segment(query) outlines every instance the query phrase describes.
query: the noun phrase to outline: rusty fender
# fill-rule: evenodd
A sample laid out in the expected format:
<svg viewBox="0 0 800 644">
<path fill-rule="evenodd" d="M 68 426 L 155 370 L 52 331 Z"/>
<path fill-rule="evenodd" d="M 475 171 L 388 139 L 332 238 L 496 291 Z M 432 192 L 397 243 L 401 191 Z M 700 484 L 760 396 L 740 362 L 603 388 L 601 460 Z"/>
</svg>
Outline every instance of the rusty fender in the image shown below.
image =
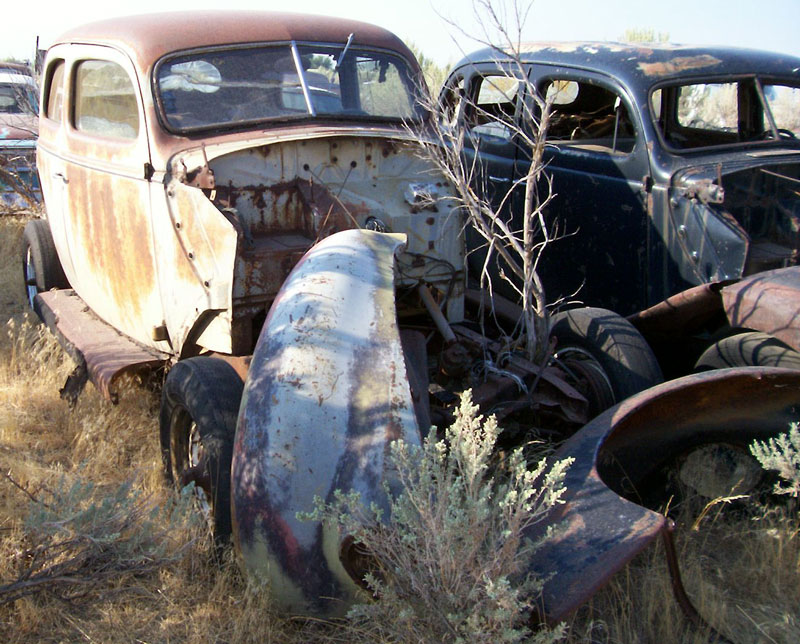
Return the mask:
<svg viewBox="0 0 800 644">
<path fill-rule="evenodd" d="M 235 542 L 247 571 L 269 581 L 276 601 L 295 614 L 323 615 L 342 612 L 356 586 L 340 561 L 341 538 L 336 530 L 315 522 L 299 522 L 296 512 L 313 510 L 315 495 L 331 502 L 334 489 L 359 491 L 364 504 L 375 503 L 389 513 L 383 483 L 388 479 L 385 458 L 390 441 L 400 439 L 416 445 L 420 442 L 396 319 L 394 297 L 394 255 L 405 246 L 405 236 L 350 229 L 333 235 L 311 248 L 289 276 L 272 307 L 257 344 L 247 378 L 236 434 L 232 470 L 232 498 Z"/>
<path fill-rule="evenodd" d="M 585 602 L 637 553 L 650 544 L 666 526 L 665 517 L 634 502 L 658 492 L 659 472 L 674 465 L 684 454 L 705 444 L 724 444 L 743 449 L 755 438 L 761 440 L 787 430 L 790 422 L 800 420 L 800 371 L 760 367 L 751 367 L 711 371 L 670 381 L 640 393 L 607 410 L 566 441 L 553 458 L 573 457 L 577 459 L 567 473 L 565 502 L 548 523 L 561 526 L 555 538 L 547 540 L 535 556 L 531 569 L 542 575 L 552 575 L 545 583 L 539 616 L 557 623 Z M 533 528 L 528 537 L 541 537 L 543 526 Z"/>
<path fill-rule="evenodd" d="M 731 326 L 735 328 L 747 328 L 768 333 L 800 352 L 800 281 L 800 265 L 758 273 L 745 278 L 722 289 L 722 298 L 725 311 Z"/>
</svg>

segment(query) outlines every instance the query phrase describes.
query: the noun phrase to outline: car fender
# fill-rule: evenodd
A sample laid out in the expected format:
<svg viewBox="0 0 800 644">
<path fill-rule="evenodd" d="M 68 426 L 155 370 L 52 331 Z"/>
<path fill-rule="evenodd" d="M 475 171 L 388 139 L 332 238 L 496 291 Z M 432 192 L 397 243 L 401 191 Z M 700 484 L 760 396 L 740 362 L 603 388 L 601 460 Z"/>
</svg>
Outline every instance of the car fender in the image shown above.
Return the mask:
<svg viewBox="0 0 800 644">
<path fill-rule="evenodd" d="M 335 527 L 297 519 L 297 513 L 313 511 L 316 497 L 332 502 L 334 490 L 357 491 L 366 507 L 374 503 L 388 516 L 389 508 L 384 486 L 392 486 L 385 459 L 391 441 L 399 439 L 418 445 L 420 440 L 395 313 L 394 257 L 405 245 L 405 236 L 350 229 L 333 235 L 313 246 L 290 274 L 273 304 L 258 341 L 248 373 L 236 433 L 232 469 L 233 537 L 247 572 L 269 581 L 274 598 L 294 613 L 319 615 L 342 612 L 356 587 L 340 560 L 341 538 Z"/>
</svg>

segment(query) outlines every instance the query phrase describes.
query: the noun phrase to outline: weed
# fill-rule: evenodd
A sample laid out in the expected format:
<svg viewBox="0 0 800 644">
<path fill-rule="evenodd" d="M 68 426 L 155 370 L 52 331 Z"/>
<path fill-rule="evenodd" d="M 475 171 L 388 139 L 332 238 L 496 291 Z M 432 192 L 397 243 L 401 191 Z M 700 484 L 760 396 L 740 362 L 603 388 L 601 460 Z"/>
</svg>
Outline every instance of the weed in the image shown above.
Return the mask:
<svg viewBox="0 0 800 644">
<path fill-rule="evenodd" d="M 542 580 L 527 572 L 527 563 L 538 544 L 527 541 L 523 534 L 528 526 L 543 520 L 562 497 L 564 477 L 569 461 L 561 461 L 548 468 L 544 461 L 529 470 L 521 449 L 510 453 L 501 465 L 492 464 L 499 429 L 493 417 L 484 421 L 468 391 L 462 397 L 454 424 L 446 430 L 445 440 L 438 440 L 432 431 L 420 448 L 398 441 L 391 444 L 390 460 L 400 489 L 394 494 L 388 484 L 384 485 L 390 500 L 391 522 L 383 522 L 379 508 L 364 508 L 357 493 L 337 493 L 332 505 L 318 500 L 316 512 L 303 517 L 333 522 L 345 533 L 353 536 L 376 563 L 376 569 L 364 578 L 377 601 L 356 605 L 347 616 L 352 626 L 381 641 L 450 642 L 481 642 L 556 641 L 563 635 L 563 628 L 530 632 L 527 621 L 532 604 L 542 587 Z"/>
<path fill-rule="evenodd" d="M 783 433 L 765 442 L 754 441 L 750 446 L 750 451 L 764 469 L 777 472 L 781 480 L 776 483 L 773 489 L 776 494 L 783 495 L 789 495 L 796 498 L 800 495 L 800 424 L 792 423 L 788 433 Z"/>
</svg>

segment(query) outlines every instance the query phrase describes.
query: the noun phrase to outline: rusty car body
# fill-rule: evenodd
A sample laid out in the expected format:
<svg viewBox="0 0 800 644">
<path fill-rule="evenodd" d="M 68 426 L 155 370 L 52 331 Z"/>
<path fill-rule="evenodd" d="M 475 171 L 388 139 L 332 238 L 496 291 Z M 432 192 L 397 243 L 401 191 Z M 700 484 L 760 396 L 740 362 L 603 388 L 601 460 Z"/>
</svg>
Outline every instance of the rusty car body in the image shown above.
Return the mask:
<svg viewBox="0 0 800 644">
<path fill-rule="evenodd" d="M 627 511 L 608 514 L 602 526 L 584 523 L 580 548 L 569 542 L 550 561 L 576 556 L 596 561 L 566 596 L 552 595 L 544 609 L 549 617 L 574 607 L 662 530 L 664 521 L 651 511 L 623 500 L 593 473 L 606 431 L 578 432 L 596 413 L 662 381 L 651 349 L 631 324 L 610 311 L 577 309 L 571 354 L 536 365 L 517 353 L 484 312 L 485 294 L 467 289 L 462 221 L 451 190 L 417 150 L 431 116 L 417 106 L 421 70 L 408 48 L 388 31 L 354 21 L 275 13 L 194 12 L 125 18 L 91 24 L 66 33 L 49 50 L 44 64 L 38 160 L 47 215 L 26 225 L 22 262 L 29 302 L 78 363 L 62 393 L 72 401 L 89 379 L 112 401 L 124 375 L 167 369 L 162 388 L 160 438 L 166 473 L 180 487 L 191 484 L 220 544 L 232 538 L 246 571 L 271 581 L 276 600 L 299 614 L 339 613 L 355 595 L 360 580 L 357 548 L 343 536 L 317 522 L 299 522 L 296 513 L 312 510 L 315 495 L 330 499 L 335 489 L 360 491 L 364 501 L 387 507 L 384 484 L 392 480 L 383 458 L 392 439 L 418 444 L 430 430 L 451 420 L 458 393 L 471 387 L 474 400 L 509 426 L 508 441 L 575 434 L 578 478 L 564 516 L 582 524 L 581 512 L 624 504 Z M 514 325 L 520 313 L 509 303 L 494 312 Z M 598 529 L 606 536 L 601 549 L 593 545 Z"/>
<path fill-rule="evenodd" d="M 38 123 L 37 112 L 38 87 L 28 68 L 22 64 L 0 63 L 0 206 L 6 212 L 28 209 L 37 204 L 41 197 L 35 166 L 35 154 Z"/>
<path fill-rule="evenodd" d="M 645 311 L 648 319 L 669 313 L 659 324 L 661 336 L 650 338 L 647 325 L 638 327 L 656 348 L 665 376 L 689 372 L 702 356 L 701 365 L 734 366 L 757 362 L 759 352 L 745 348 L 747 337 L 710 347 L 722 335 L 743 331 L 772 334 L 779 322 L 732 316 L 719 293 L 732 281 L 759 275 L 746 283 L 752 298 L 788 284 L 800 285 L 796 269 L 800 248 L 800 58 L 737 48 L 646 44 L 545 42 L 523 45 L 519 64 L 496 50 L 486 49 L 470 54 L 454 67 L 440 97 L 444 107 L 466 133 L 467 155 L 478 159 L 481 172 L 475 184 L 496 205 L 525 173 L 530 155 L 508 124 L 528 129 L 526 105 L 533 106 L 532 91 L 553 101 L 544 159 L 555 195 L 545 213 L 560 237 L 547 244 L 540 261 L 540 275 L 549 301 L 582 302 L 630 315 Z M 521 229 L 522 187 L 505 204 L 505 213 Z M 689 325 L 705 285 L 711 285 L 703 324 Z M 796 337 L 783 346 L 794 350 L 783 364 L 800 365 Z M 479 240 L 473 240 L 472 269 L 479 270 L 482 263 Z M 759 316 L 768 316 L 772 306 L 763 302 Z M 670 339 L 663 336 L 670 324 L 676 331 Z M 749 336 L 775 346 L 774 339 Z"/>
</svg>

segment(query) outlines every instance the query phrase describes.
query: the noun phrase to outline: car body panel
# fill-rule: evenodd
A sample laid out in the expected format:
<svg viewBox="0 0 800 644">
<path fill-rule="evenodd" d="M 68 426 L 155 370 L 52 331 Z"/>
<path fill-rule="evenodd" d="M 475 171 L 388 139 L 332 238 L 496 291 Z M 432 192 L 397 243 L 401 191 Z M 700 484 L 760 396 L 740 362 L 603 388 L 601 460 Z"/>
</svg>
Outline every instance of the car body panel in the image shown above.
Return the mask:
<svg viewBox="0 0 800 644">
<path fill-rule="evenodd" d="M 204 350 L 241 355 L 251 352 L 269 305 L 294 264 L 321 237 L 346 228 L 363 227 L 374 218 L 377 227 L 408 232 L 413 253 L 433 255 L 451 268 L 436 273 L 419 265 L 405 268 L 409 280 L 425 273 L 429 282 L 450 293 L 447 314 L 456 321 L 463 316 L 463 288 L 450 292 L 453 272 L 460 271 L 459 217 L 433 213 L 432 205 L 412 203 L 417 185 L 441 198 L 449 188 L 419 179 L 430 170 L 418 157 L 399 119 L 307 118 L 224 128 L 216 127 L 184 135 L 166 129 L 155 72 L 159 61 L 182 51 L 221 51 L 223 47 L 259 46 L 320 39 L 327 47 L 352 40 L 353 51 L 389 49 L 415 76 L 420 70 L 409 50 L 388 31 L 355 22 L 281 14 L 202 12 L 107 21 L 68 32 L 49 50 L 44 72 L 41 140 L 38 159 L 54 242 L 70 285 L 99 317 L 144 347 L 182 357 Z M 205 28 L 212 18 L 217 26 L 216 43 Z"/>
<path fill-rule="evenodd" d="M 358 491 L 366 508 L 376 503 L 388 515 L 388 500 L 383 486 L 391 484 L 391 470 L 385 464 L 390 441 L 401 439 L 416 446 L 420 439 L 395 313 L 394 262 L 406 243 L 402 236 L 357 230 L 339 232 L 321 241 L 299 262 L 284 285 L 266 321 L 247 377 L 234 450 L 232 499 L 236 542 L 249 570 L 269 580 L 278 602 L 295 613 L 341 613 L 356 587 L 340 561 L 341 537 L 332 526 L 298 519 L 297 510 L 312 511 L 316 497 L 332 502 L 335 489 Z"/>
<path fill-rule="evenodd" d="M 673 134 L 684 114 L 670 115 L 682 83 L 701 88 L 735 83 L 742 97 L 742 119 L 755 117 L 743 107 L 756 101 L 756 79 L 800 88 L 800 58 L 733 48 L 603 43 L 532 43 L 521 48 L 522 69 L 538 92 L 544 92 L 555 81 L 565 95 L 554 104 L 545 159 L 555 195 L 545 214 L 563 237 L 547 245 L 540 262 L 541 277 L 551 302 L 565 298 L 632 314 L 698 284 L 735 279 L 765 270 L 796 264 L 800 250 L 800 204 L 795 189 L 800 176 L 800 142 L 790 138 L 737 141 L 731 132 L 721 130 L 708 143 L 682 149 L 678 141 L 705 131 L 688 125 Z M 486 49 L 469 54 L 453 68 L 442 95 L 445 102 L 449 88 L 462 83 L 469 98 L 470 84 L 485 75 L 500 73 L 513 64 L 496 50 Z M 504 177 L 506 189 L 523 175 L 525 151 L 508 149 L 508 161 L 516 160 L 515 174 Z M 520 227 L 518 198 L 511 197 L 512 207 Z M 619 147 L 624 135 L 633 137 L 627 148 Z M 461 116 L 460 127 L 471 128 L 468 117 Z M 743 120 L 741 127 L 757 128 L 758 123 Z M 576 93 L 573 97 L 564 89 L 572 83 Z M 486 163 L 500 163 L 489 154 Z M 478 144 L 478 158 L 483 154 L 482 141 Z M 468 143 L 467 155 L 475 154 Z"/>
</svg>

